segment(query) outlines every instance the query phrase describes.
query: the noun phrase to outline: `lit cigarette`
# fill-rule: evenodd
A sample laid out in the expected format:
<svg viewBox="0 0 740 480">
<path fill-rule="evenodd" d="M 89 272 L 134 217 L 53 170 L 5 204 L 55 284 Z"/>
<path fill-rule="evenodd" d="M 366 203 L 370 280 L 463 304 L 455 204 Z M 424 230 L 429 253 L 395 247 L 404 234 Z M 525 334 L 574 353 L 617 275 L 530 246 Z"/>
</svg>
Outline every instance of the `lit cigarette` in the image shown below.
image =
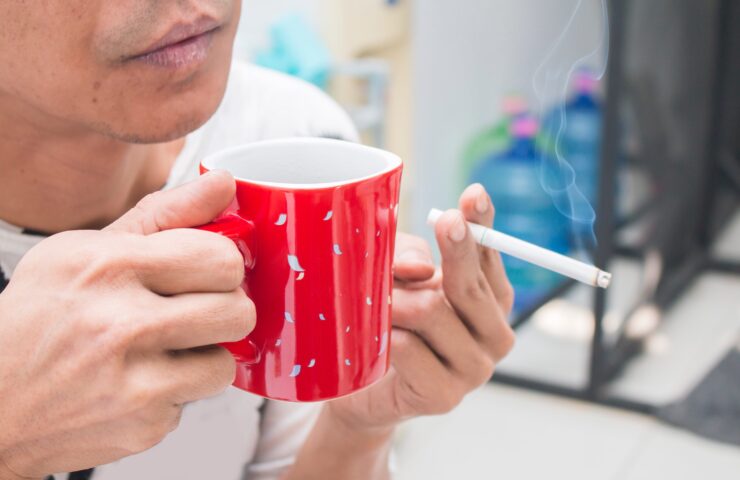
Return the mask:
<svg viewBox="0 0 740 480">
<path fill-rule="evenodd" d="M 612 274 L 601 270 L 595 267 L 505 234 L 473 223 L 468 223 L 469 227 L 477 242 L 481 245 L 496 250 L 527 262 L 576 280 L 585 284 L 606 289 L 610 285 Z M 433 209 L 429 214 L 428 223 L 434 226 L 443 214 L 441 210 Z"/>
</svg>

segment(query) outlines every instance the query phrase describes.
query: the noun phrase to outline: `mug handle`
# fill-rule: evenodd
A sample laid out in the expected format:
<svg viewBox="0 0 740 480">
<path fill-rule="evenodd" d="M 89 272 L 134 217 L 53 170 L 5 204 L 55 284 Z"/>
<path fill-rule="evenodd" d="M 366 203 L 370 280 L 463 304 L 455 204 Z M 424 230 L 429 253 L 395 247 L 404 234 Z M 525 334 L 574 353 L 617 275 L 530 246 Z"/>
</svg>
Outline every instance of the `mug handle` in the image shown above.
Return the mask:
<svg viewBox="0 0 740 480">
<path fill-rule="evenodd" d="M 229 213 L 222 216 L 211 223 L 197 227 L 197 229 L 219 234 L 232 240 L 236 245 L 244 258 L 245 272 L 254 268 L 254 258 L 253 237 L 254 225 L 250 222 L 233 213 Z M 260 352 L 256 345 L 247 338 L 238 342 L 220 344 L 228 349 L 239 363 L 250 365 L 257 364 L 260 360 Z"/>
</svg>

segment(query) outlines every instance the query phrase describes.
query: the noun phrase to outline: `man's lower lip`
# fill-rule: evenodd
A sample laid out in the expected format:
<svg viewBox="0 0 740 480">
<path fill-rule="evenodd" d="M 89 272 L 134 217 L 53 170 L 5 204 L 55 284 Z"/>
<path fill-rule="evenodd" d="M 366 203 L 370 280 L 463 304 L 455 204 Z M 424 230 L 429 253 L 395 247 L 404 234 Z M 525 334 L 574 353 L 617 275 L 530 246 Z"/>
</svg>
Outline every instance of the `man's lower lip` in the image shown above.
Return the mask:
<svg viewBox="0 0 740 480">
<path fill-rule="evenodd" d="M 185 40 L 176 44 L 171 45 L 146 54 L 135 57 L 132 60 L 143 62 L 154 66 L 171 69 L 180 69 L 199 64 L 205 61 L 208 55 L 215 30 L 212 30 L 199 35 Z"/>
</svg>

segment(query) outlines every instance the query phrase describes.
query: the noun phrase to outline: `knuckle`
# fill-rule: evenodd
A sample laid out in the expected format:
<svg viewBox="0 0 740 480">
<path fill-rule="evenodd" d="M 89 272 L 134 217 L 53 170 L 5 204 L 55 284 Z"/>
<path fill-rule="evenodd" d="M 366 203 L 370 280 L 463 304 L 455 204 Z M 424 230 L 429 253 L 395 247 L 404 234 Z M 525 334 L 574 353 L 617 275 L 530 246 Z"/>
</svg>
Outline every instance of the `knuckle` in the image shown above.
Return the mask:
<svg viewBox="0 0 740 480">
<path fill-rule="evenodd" d="M 158 192 L 153 192 L 146 195 L 138 201 L 128 214 L 137 219 L 141 222 L 149 224 L 152 222 L 156 223 L 156 219 L 157 207 L 160 202 L 162 192 L 156 191 Z"/>
<path fill-rule="evenodd" d="M 172 413 L 168 422 L 165 426 L 166 434 L 168 434 L 172 432 L 178 428 L 180 424 L 182 417 L 182 405 L 173 405 L 172 409 Z"/>
<path fill-rule="evenodd" d="M 393 349 L 399 352 L 406 352 L 413 347 L 415 341 L 414 336 L 411 332 L 406 331 L 397 329 L 392 330 L 391 340 Z"/>
<path fill-rule="evenodd" d="M 453 388 L 447 388 L 444 392 L 433 405 L 430 414 L 437 415 L 443 415 L 449 413 L 459 405 L 463 397 L 457 393 L 457 389 Z"/>
<path fill-rule="evenodd" d="M 168 423 L 159 423 L 144 429 L 136 443 L 135 448 L 138 452 L 142 452 L 151 449 L 160 443 L 170 432 Z"/>
<path fill-rule="evenodd" d="M 405 322 L 408 327 L 414 330 L 418 329 L 422 324 L 439 317 L 440 312 L 448 308 L 444 294 L 437 290 L 419 290 L 414 293 L 415 301 L 411 302 L 404 312 Z"/>
<path fill-rule="evenodd" d="M 124 345 L 127 345 L 125 332 L 119 327 L 122 323 L 115 321 L 102 312 L 99 313 L 94 311 L 79 316 L 75 328 L 75 332 L 78 338 L 85 338 L 89 341 L 98 345 L 108 354 L 112 356 L 118 356 L 125 351 Z"/>
<path fill-rule="evenodd" d="M 119 323 L 111 313 L 111 308 L 109 304 L 101 302 L 90 302 L 88 297 L 82 296 L 72 291 L 60 292 L 63 297 L 62 302 L 68 312 L 74 312 L 70 322 L 70 331 L 73 331 L 76 338 L 81 339 L 90 344 L 96 345 L 95 351 L 103 351 L 109 355 L 114 356 L 120 353 L 119 346 L 122 332 L 118 327 Z"/>
<path fill-rule="evenodd" d="M 136 453 L 150 449 L 158 444 L 179 425 L 182 410 L 182 406 L 173 403 L 165 399 L 164 389 L 151 384 L 145 385 L 143 381 L 136 386 L 129 386 L 122 414 L 131 428 L 131 434 L 127 443 L 126 450 Z"/>
<path fill-rule="evenodd" d="M 154 338 L 158 332 L 159 328 L 156 323 L 146 318 L 142 318 L 127 308 L 120 314 L 111 330 L 110 341 L 110 347 L 113 351 L 120 352 L 126 352 L 134 346 L 139 345 L 146 339 Z"/>
<path fill-rule="evenodd" d="M 53 268 L 56 274 L 60 274 L 67 278 L 73 278 L 85 269 L 89 263 L 95 260 L 101 251 L 100 232 L 70 231 L 56 234 L 40 242 L 29 250 L 21 259 L 16 270 L 18 277 L 29 271 L 35 273 L 40 269 L 48 270 Z"/>
<path fill-rule="evenodd" d="M 425 290 L 422 294 L 422 303 L 426 309 L 428 313 L 434 313 L 447 308 L 447 302 L 444 293 L 438 290 Z"/>
<path fill-rule="evenodd" d="M 481 302 L 490 298 L 491 294 L 490 286 L 489 286 L 488 281 L 483 272 L 478 271 L 474 278 L 469 278 L 467 281 L 460 284 L 461 295 L 475 302 Z"/>
<path fill-rule="evenodd" d="M 104 324 L 99 327 L 106 350 L 110 352 L 125 353 L 135 345 L 139 345 L 147 339 L 155 338 L 159 327 L 155 319 L 163 313 L 153 311 L 150 302 L 146 301 L 141 294 L 132 294 L 110 301 L 102 302 L 95 307 L 97 322 Z"/>
<path fill-rule="evenodd" d="M 235 244 L 230 240 L 224 237 L 213 235 L 214 242 L 210 254 L 213 260 L 214 266 L 227 280 L 228 285 L 235 288 L 241 284 L 244 278 L 245 270 L 244 259 Z"/>
<path fill-rule="evenodd" d="M 173 403 L 158 402 L 149 406 L 146 410 L 137 415 L 138 425 L 141 431 L 137 432 L 140 440 L 139 447 L 145 450 L 150 448 L 162 441 L 165 437 L 179 426 L 182 414 L 182 405 Z"/>
<path fill-rule="evenodd" d="M 492 291 L 489 283 L 487 278 L 483 272 L 479 271 L 471 287 L 471 295 L 475 296 L 477 300 L 482 300 L 487 299 L 492 297 Z"/>
<path fill-rule="evenodd" d="M 158 211 L 161 207 L 162 202 L 161 199 L 164 194 L 162 191 L 155 191 L 146 195 L 137 202 L 133 209 L 140 217 L 147 218 Z"/>
<path fill-rule="evenodd" d="M 505 307 L 507 314 L 512 310 L 515 300 L 515 291 L 512 285 L 507 281 L 505 285 L 502 289 L 502 297 L 501 302 Z"/>
<path fill-rule="evenodd" d="M 144 196 L 133 208 L 134 215 L 147 225 L 145 229 L 159 231 L 163 230 L 163 226 L 176 223 L 178 215 L 169 203 L 163 200 L 169 195 L 166 191 L 155 191 Z"/>
<path fill-rule="evenodd" d="M 499 348 L 497 354 L 498 360 L 502 359 L 508 355 L 513 349 L 515 345 L 516 341 L 516 336 L 513 330 L 507 325 L 501 338 L 499 342 L 500 343 Z"/>
<path fill-rule="evenodd" d="M 256 325 L 256 308 L 253 302 L 246 294 L 243 290 L 239 289 L 235 291 L 237 299 L 233 304 L 236 308 L 236 329 L 235 336 L 236 340 L 241 340 L 252 332 Z"/>
<path fill-rule="evenodd" d="M 124 407 L 125 411 L 134 413 L 135 412 L 140 412 L 146 409 L 154 400 L 156 396 L 151 386 L 145 387 L 141 385 L 130 386 L 125 396 Z"/>
<path fill-rule="evenodd" d="M 133 278 L 134 274 L 132 269 L 133 263 L 133 256 L 125 242 L 115 244 L 115 248 L 95 243 L 83 248 L 81 254 L 76 260 L 79 272 L 77 286 L 88 288 L 97 285 L 105 285 L 109 288 L 121 288 Z"/>
<path fill-rule="evenodd" d="M 71 232 L 67 232 L 50 237 L 47 244 L 41 243 L 45 248 L 37 251 L 43 256 L 49 255 L 58 257 L 62 266 L 66 267 L 66 273 L 76 275 L 87 270 L 90 265 L 98 261 L 105 251 L 95 237 L 79 238 L 82 237 Z M 64 251 L 63 257 L 59 254 Z"/>
<path fill-rule="evenodd" d="M 163 412 L 160 407 L 153 412 L 156 416 L 149 433 L 148 437 L 149 449 L 160 442 L 179 425 L 179 407 L 170 404 Z"/>
<path fill-rule="evenodd" d="M 161 198 L 162 192 L 156 191 L 147 194 L 138 201 L 134 208 L 140 210 L 147 211 L 151 211 L 152 208 L 159 203 L 159 199 Z"/>
<path fill-rule="evenodd" d="M 238 341 L 243 339 L 252 332 L 256 324 L 255 306 L 240 287 L 229 294 L 220 297 L 219 306 L 214 310 L 213 314 L 218 317 L 223 326 L 224 341 Z"/>
<path fill-rule="evenodd" d="M 478 363 L 479 366 L 476 371 L 475 375 L 473 379 L 473 383 L 472 387 L 476 388 L 484 384 L 490 380 L 494 373 L 496 368 L 496 364 L 495 360 L 484 354 Z"/>
<path fill-rule="evenodd" d="M 152 410 L 155 406 L 159 405 L 168 400 L 170 393 L 170 389 L 159 379 L 151 375 L 142 375 L 136 377 L 129 383 L 125 397 L 126 410 L 133 413 L 137 413 L 143 415 Z"/>
<path fill-rule="evenodd" d="M 221 391 L 233 383 L 236 375 L 236 363 L 230 352 L 223 348 L 217 347 L 214 354 L 215 356 L 214 381 L 214 389 L 217 391 Z"/>
</svg>

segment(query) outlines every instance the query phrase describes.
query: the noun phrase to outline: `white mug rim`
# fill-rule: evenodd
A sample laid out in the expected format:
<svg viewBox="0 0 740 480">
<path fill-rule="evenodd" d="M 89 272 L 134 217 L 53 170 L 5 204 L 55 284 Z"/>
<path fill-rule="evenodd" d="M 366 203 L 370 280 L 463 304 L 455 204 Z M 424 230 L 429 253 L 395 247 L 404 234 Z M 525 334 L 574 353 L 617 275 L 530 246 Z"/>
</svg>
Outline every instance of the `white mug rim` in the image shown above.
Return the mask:
<svg viewBox="0 0 740 480">
<path fill-rule="evenodd" d="M 219 169 L 229 171 L 237 181 L 273 189 L 294 190 L 315 190 L 341 187 L 359 183 L 382 177 L 402 167 L 403 163 L 399 156 L 390 152 L 380 149 L 346 141 L 326 138 L 297 137 L 259 141 L 233 147 L 206 156 L 200 165 L 208 171 Z M 384 167 L 368 175 L 353 177 L 337 181 L 313 183 L 295 183 L 275 182 L 252 179 L 236 174 L 228 168 L 220 167 L 219 163 L 236 155 L 253 152 L 261 149 L 277 147 L 302 147 L 300 146 L 311 147 L 321 146 L 331 148 L 343 148 L 349 153 L 363 154 L 367 158 L 368 154 L 384 160 Z"/>
</svg>

